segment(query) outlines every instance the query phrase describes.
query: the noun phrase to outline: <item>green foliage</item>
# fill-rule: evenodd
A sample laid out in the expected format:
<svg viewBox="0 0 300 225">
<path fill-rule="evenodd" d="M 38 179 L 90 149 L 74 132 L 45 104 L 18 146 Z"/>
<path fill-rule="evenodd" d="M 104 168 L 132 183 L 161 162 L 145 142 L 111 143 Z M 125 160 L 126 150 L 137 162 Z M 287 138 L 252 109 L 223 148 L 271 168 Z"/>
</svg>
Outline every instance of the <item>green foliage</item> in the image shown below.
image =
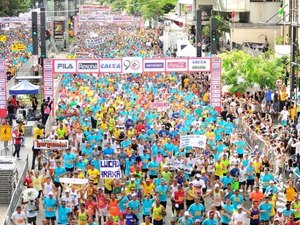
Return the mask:
<svg viewBox="0 0 300 225">
<path fill-rule="evenodd" d="M 270 53 L 266 53 L 259 56 L 253 56 L 249 55 L 242 51 L 229 51 L 221 54 L 223 71 L 222 69 L 222 78 L 223 84 L 229 86 L 229 92 L 234 93 L 238 92 L 245 93 L 247 89 L 257 85 L 262 89 L 268 87 L 272 89 L 276 88 L 276 79 L 283 79 L 285 75 L 285 70 L 287 66 L 287 59 L 282 57 L 283 58 L 275 58 L 273 54 L 272 57 Z"/>
<path fill-rule="evenodd" d="M 29 8 L 32 7 L 33 3 L 33 0 L 0 0 L 0 16 L 17 16 L 20 14 L 18 13 L 28 12 Z"/>
<path fill-rule="evenodd" d="M 175 7 L 177 0 L 98 0 L 99 4 L 103 4 L 105 3 L 111 6 L 114 10 L 119 11 L 126 11 L 127 14 L 132 15 L 140 15 L 145 19 L 156 19 L 160 17 L 164 14 L 170 12 Z"/>
</svg>

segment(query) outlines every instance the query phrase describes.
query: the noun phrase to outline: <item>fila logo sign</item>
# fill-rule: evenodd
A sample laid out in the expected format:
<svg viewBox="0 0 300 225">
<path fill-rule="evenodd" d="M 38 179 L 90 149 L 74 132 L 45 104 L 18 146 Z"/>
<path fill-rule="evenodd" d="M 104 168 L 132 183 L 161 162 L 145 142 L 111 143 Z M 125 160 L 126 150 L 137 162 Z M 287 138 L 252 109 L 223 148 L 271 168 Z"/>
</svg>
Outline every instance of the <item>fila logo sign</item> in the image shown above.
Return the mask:
<svg viewBox="0 0 300 225">
<path fill-rule="evenodd" d="M 54 73 L 75 73 L 76 71 L 76 61 L 74 60 L 54 60 Z"/>
</svg>

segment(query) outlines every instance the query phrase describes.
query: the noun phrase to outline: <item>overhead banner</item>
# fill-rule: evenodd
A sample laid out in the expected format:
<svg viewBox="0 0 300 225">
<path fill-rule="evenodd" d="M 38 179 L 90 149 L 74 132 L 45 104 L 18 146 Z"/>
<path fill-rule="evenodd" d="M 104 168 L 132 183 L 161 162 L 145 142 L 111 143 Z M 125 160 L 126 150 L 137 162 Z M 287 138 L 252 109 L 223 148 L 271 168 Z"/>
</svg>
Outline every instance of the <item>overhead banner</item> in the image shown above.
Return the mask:
<svg viewBox="0 0 300 225">
<path fill-rule="evenodd" d="M 99 73 L 99 60 L 77 60 L 77 72 L 82 73 Z"/>
<path fill-rule="evenodd" d="M 219 113 L 221 112 L 222 98 L 222 82 L 221 75 L 222 71 L 221 60 L 220 58 L 212 58 L 212 68 L 210 86 L 210 104 L 215 107 L 215 108 Z"/>
<path fill-rule="evenodd" d="M 54 72 L 57 73 L 76 73 L 77 71 L 77 64 L 76 60 L 71 59 L 69 60 L 54 60 Z"/>
<path fill-rule="evenodd" d="M 86 184 L 88 183 L 88 179 L 74 178 L 59 178 L 59 180 L 61 183 L 70 184 L 80 184 L 78 185 L 82 184 Z"/>
<path fill-rule="evenodd" d="M 190 59 L 189 60 L 189 72 L 193 72 L 194 71 L 196 72 L 200 70 L 203 71 L 207 71 L 208 73 L 211 69 L 211 60 L 207 58 L 192 58 Z"/>
<path fill-rule="evenodd" d="M 0 141 L 10 141 L 12 140 L 12 136 L 11 127 L 10 125 L 0 125 Z"/>
<path fill-rule="evenodd" d="M 122 60 L 120 59 L 102 59 L 104 60 L 100 60 L 100 73 L 122 73 Z"/>
<path fill-rule="evenodd" d="M 98 16 L 79 16 L 79 22 L 90 22 L 107 23 L 130 23 L 134 22 L 134 17 L 130 16 L 122 16 L 104 15 L 100 15 Z"/>
<path fill-rule="evenodd" d="M 67 149 L 68 147 L 68 140 L 54 140 L 46 139 L 43 139 L 39 140 L 35 140 L 34 143 L 34 147 L 37 149 L 55 149 L 60 150 Z"/>
<path fill-rule="evenodd" d="M 206 146 L 206 136 L 204 135 L 181 135 L 180 138 L 180 148 L 192 147 L 205 148 Z"/>
<path fill-rule="evenodd" d="M 143 72 L 143 68 L 142 63 L 143 65 L 143 59 L 140 57 L 124 57 L 122 60 L 123 72 L 124 74 L 131 73 L 141 73 Z"/>
<path fill-rule="evenodd" d="M 7 80 L 6 69 L 6 65 L 5 60 L 1 59 L 0 62 L 0 118 L 5 118 L 7 115 Z"/>
<path fill-rule="evenodd" d="M 188 70 L 188 59 L 166 59 L 166 72 L 187 72 Z"/>
<path fill-rule="evenodd" d="M 165 59 L 144 59 L 143 62 L 143 71 L 146 72 L 165 72 L 166 68 Z"/>
<path fill-rule="evenodd" d="M 152 58 L 132 57 L 125 57 L 121 59 L 88 59 L 88 55 L 83 56 L 85 57 L 80 57 L 80 53 L 76 53 L 77 59 L 55 59 L 53 64 L 54 68 L 54 73 L 76 73 L 80 72 L 89 73 L 121 73 L 128 74 L 126 73 L 160 72 L 209 72 L 215 70 L 212 66 L 212 59 L 216 58 Z M 221 59 L 217 58 L 219 62 L 219 64 L 214 63 L 214 66 L 218 72 L 219 76 L 221 71 L 220 66 Z M 96 44 L 98 43 L 97 39 L 89 39 L 89 44 Z M 79 58 L 87 58 L 86 61 L 79 61 L 78 57 Z"/>
<path fill-rule="evenodd" d="M 122 178 L 122 173 L 120 168 L 120 164 L 119 160 L 100 160 L 100 178 L 104 179 L 107 178 Z"/>
</svg>

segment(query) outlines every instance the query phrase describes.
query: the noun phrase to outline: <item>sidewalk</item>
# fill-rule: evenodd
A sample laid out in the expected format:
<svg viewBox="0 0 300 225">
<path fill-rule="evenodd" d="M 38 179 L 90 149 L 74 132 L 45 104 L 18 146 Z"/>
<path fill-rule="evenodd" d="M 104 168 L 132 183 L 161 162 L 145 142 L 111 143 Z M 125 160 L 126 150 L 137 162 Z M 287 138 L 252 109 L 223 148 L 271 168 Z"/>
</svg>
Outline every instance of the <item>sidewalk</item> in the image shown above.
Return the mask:
<svg viewBox="0 0 300 225">
<path fill-rule="evenodd" d="M 32 156 L 31 151 L 32 153 L 32 149 L 33 137 L 26 137 L 25 140 L 25 147 L 22 147 L 20 152 L 20 156 L 22 160 L 16 160 L 18 172 L 19 176 L 21 174 L 24 168 L 26 158 L 28 155 L 29 165 L 31 165 Z M 6 212 L 8 208 L 8 205 L 0 205 L 0 220 L 3 224 L 2 220 L 3 221 L 6 215 Z M 9 150 L 5 151 L 3 151 L 3 156 L 12 156 L 13 151 L 12 147 L 14 146 L 9 146 Z M 3 146 L 3 142 L 0 142 L 0 148 L 1 150 Z M 11 142 L 8 143 L 11 144 Z"/>
</svg>

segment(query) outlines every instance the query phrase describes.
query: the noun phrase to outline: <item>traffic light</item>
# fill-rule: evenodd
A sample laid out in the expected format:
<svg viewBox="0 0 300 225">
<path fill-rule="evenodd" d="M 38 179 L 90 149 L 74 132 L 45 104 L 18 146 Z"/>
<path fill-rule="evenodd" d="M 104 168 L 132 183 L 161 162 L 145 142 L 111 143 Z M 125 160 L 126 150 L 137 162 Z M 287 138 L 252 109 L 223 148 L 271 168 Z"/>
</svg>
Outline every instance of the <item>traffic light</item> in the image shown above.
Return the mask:
<svg viewBox="0 0 300 225">
<path fill-rule="evenodd" d="M 218 43 L 217 38 L 217 22 L 216 18 L 212 17 L 211 20 L 211 54 L 217 54 L 217 41 Z"/>
<path fill-rule="evenodd" d="M 37 24 L 32 24 L 32 35 L 35 36 L 38 34 L 37 31 L 38 29 Z"/>
<path fill-rule="evenodd" d="M 46 49 L 43 47 L 41 47 L 41 57 L 42 59 L 46 58 Z"/>
</svg>

